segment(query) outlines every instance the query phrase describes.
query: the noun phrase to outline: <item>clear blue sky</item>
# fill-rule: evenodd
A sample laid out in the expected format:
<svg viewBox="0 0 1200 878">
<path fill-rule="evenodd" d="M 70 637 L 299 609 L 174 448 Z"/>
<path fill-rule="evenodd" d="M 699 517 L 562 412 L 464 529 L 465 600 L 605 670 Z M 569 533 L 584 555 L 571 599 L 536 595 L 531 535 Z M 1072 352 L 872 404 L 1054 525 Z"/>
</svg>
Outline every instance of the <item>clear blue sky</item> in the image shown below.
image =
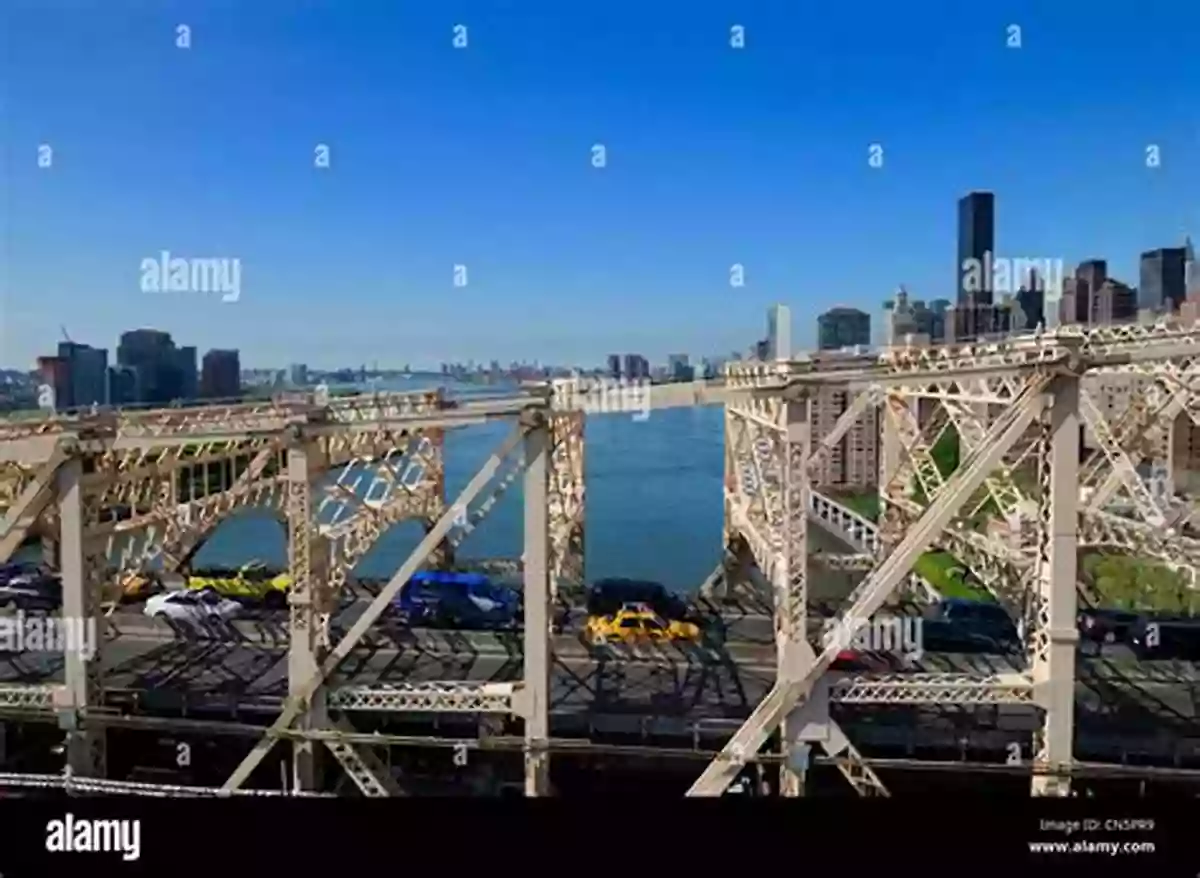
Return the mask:
<svg viewBox="0 0 1200 878">
<path fill-rule="evenodd" d="M 1137 252 L 1200 235 L 1200 5 L 1193 0 L 978 2 L 959 0 L 848 3 L 565 0 L 4 0 L 0 7 L 3 175 L 0 364 L 25 367 L 58 342 L 62 323 L 76 340 L 112 348 L 121 329 L 165 328 L 184 344 L 239 347 L 248 365 L 435 364 L 442 360 L 538 358 L 545 362 L 599 363 L 608 352 L 713 354 L 743 348 L 764 332 L 766 307 L 777 301 L 791 305 L 797 344 L 812 342 L 815 314 L 835 304 L 862 306 L 880 323 L 880 304 L 900 282 L 923 298 L 949 295 L 955 270 L 955 199 L 973 187 L 996 191 L 999 255 L 1056 258 L 1108 257 L 1113 273 L 1134 283 Z M 242 262 L 242 298 L 141 292 L 140 262 L 165 250 L 187 257 L 234 256 Z M 312 167 L 317 143 L 332 147 L 330 170 Z M 746 27 L 746 49 L 729 48 L 729 28 Z M 452 48 L 452 27 L 468 26 L 469 48 Z M 607 146 L 608 167 L 590 166 L 593 143 Z M 745 265 L 746 287 L 730 288 L 729 266 Z M 1161 146 L 1162 167 L 1145 168 L 1146 145 Z M 191 27 L 191 49 L 175 48 L 175 27 Z M 884 146 L 884 167 L 867 166 L 870 143 Z M 52 168 L 37 168 L 38 144 L 54 148 Z M 1021 26 L 1022 48 L 1004 45 L 1008 24 Z M 453 265 L 468 266 L 468 287 L 453 286 Z"/>
</svg>

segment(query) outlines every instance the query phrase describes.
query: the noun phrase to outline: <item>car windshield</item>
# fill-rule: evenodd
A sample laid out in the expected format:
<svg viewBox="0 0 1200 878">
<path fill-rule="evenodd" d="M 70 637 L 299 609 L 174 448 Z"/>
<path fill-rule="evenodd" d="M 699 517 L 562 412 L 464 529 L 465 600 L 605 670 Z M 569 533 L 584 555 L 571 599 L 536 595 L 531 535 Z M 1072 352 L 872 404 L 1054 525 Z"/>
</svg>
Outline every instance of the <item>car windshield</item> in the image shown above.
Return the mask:
<svg viewBox="0 0 1200 878">
<path fill-rule="evenodd" d="M 622 628 L 635 628 L 639 626 L 641 620 L 634 618 L 626 618 L 621 621 L 620 626 Z"/>
</svg>

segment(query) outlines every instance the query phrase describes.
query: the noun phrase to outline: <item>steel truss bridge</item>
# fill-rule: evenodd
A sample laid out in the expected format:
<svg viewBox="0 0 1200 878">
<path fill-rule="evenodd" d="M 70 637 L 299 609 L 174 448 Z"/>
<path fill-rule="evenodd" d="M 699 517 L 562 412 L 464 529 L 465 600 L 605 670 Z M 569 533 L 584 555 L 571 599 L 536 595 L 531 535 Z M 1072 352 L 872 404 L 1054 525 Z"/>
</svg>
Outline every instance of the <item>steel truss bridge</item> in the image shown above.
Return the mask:
<svg viewBox="0 0 1200 878">
<path fill-rule="evenodd" d="M 888 348 L 855 368 L 820 372 L 811 362 L 731 363 L 720 380 L 654 387 L 647 400 L 652 408 L 721 404 L 725 407 L 724 561 L 702 587 L 709 594 L 755 586 L 772 599 L 774 683 L 690 789 L 690 796 L 720 795 L 778 729 L 782 748 L 781 792 L 797 796 L 802 780 L 787 755 L 816 745 L 828 753 L 860 794 L 885 794 L 887 790 L 828 712 L 830 703 L 1033 705 L 1043 716 L 1034 741 L 1033 794 L 1068 795 L 1073 755 L 1078 550 L 1093 546 L 1121 548 L 1174 565 L 1200 564 L 1200 541 L 1186 535 L 1194 507 L 1172 491 L 1153 497 L 1136 471 L 1145 460 L 1170 468 L 1172 432 L 1181 413 L 1200 424 L 1200 323 L 1073 329 L 974 345 Z M 235 794 L 276 743 L 291 744 L 298 791 L 315 790 L 317 751 L 326 747 L 365 796 L 388 796 L 402 791 L 347 718 L 356 709 L 510 715 L 523 720 L 526 793 L 548 795 L 553 600 L 580 592 L 584 583 L 584 422 L 596 403 L 587 384 L 556 380 L 518 394 L 454 401 L 437 392 L 368 394 L 332 399 L 305 397 L 232 405 L 11 420 L 0 423 L 0 562 L 33 533 L 55 537 L 67 619 L 92 617 L 111 628 L 100 594 L 114 571 L 138 571 L 154 560 L 178 570 L 227 515 L 249 506 L 272 506 L 287 519 L 291 588 L 287 618 L 287 690 L 273 724 L 221 789 L 163 788 L 165 794 Z M 447 679 L 403 684 L 338 684 L 338 669 L 371 637 L 399 589 L 423 564 L 448 563 L 468 533 L 517 479 L 524 481 L 524 552 L 515 565 L 525 582 L 520 678 L 505 683 Z M 986 674 L 922 672 L 851 676 L 829 672 L 838 650 L 808 638 L 807 529 L 811 520 L 841 536 L 858 554 L 822 558 L 826 563 L 868 571 L 838 617 L 847 630 L 903 592 L 929 596 L 933 588 L 910 572 L 919 554 L 934 546 L 959 557 L 1024 625 L 1025 669 Z M 105 780 L 106 638 L 95 656 L 65 652 L 62 684 L 0 685 L 0 710 L 54 712 L 67 732 L 67 776 L 88 790 L 143 793 L 147 785 Z M 812 468 L 871 406 L 881 411 L 879 526 L 811 489 Z M 363 587 L 351 575 L 355 565 L 393 523 L 416 519 L 425 537 L 384 586 L 356 596 L 365 609 L 346 630 L 333 623 L 339 603 Z M 446 430 L 500 420 L 512 429 L 458 496 L 446 499 L 442 453 Z M 833 387 L 852 400 L 828 436 L 811 435 L 813 396 Z M 933 464 L 932 447 L 951 426 L 959 435 L 962 463 L 947 477 Z M 384 491 L 361 493 L 326 474 L 353 465 L 370 467 Z M 1136 382 L 1129 406 L 1114 415 L 1099 399 L 1108 380 Z M 1010 523 L 1004 539 L 968 525 L 983 510 Z M 1081 427 L 1100 449 L 1081 463 Z"/>
</svg>

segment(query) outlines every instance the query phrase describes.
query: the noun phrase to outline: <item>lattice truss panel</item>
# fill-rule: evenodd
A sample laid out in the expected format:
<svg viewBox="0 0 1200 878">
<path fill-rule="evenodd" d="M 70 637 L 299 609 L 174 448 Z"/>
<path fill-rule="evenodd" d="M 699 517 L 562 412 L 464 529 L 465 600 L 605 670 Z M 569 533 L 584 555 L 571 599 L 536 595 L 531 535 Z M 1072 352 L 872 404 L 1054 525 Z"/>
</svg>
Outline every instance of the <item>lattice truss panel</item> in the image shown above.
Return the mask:
<svg viewBox="0 0 1200 878">
<path fill-rule="evenodd" d="M 726 539 L 742 562 L 750 562 L 750 574 L 760 573 L 769 584 L 773 601 L 778 662 L 777 679 L 789 680 L 799 676 L 812 661 L 813 650 L 807 639 L 807 522 L 812 511 L 808 488 L 808 473 L 816 458 L 811 454 L 811 410 L 806 391 L 789 399 L 752 397 L 727 404 L 725 422 L 725 481 L 724 494 Z M 818 718 L 823 744 L 847 779 L 863 794 L 887 794 L 885 787 L 827 715 Z M 809 744 L 805 732 L 812 727 L 806 718 L 796 716 L 785 725 L 781 746 L 790 753 Z M 728 366 L 726 380 L 755 385 L 767 370 L 777 369 L 782 378 L 788 375 L 788 366 Z M 792 796 L 800 794 L 800 777 L 790 764 L 781 771 L 781 792 Z M 834 430 L 844 432 L 854 419 L 852 412 Z M 823 453 L 834 443 L 820 447 Z"/>
<path fill-rule="evenodd" d="M 1069 784 L 1053 770 L 1069 763 L 1073 717 L 1075 579 L 1078 543 L 1151 544 L 1158 515 L 1141 527 L 1118 516 L 1080 509 L 1079 432 L 1084 423 L 1094 433 L 1109 470 L 1128 473 L 1131 468 L 1116 457 L 1120 439 L 1136 430 L 1126 425 L 1111 438 L 1079 377 L 1089 370 L 1102 377 L 1112 370 L 1154 375 L 1164 388 L 1145 394 L 1144 407 L 1153 412 L 1171 404 L 1187 412 L 1191 375 L 1189 358 L 1197 355 L 1197 326 L 1159 325 L 1065 332 L 962 347 L 888 349 L 880 358 L 885 375 L 873 376 L 887 394 L 881 487 L 883 519 L 878 537 L 885 558 L 853 595 L 844 619 L 866 619 L 879 609 L 921 551 L 932 544 L 958 555 L 1024 623 L 1029 672 L 984 680 L 910 675 L 836 683 L 832 693 L 838 701 L 878 698 L 903 703 L 1035 703 L 1045 709 L 1045 722 L 1034 743 L 1035 760 L 1051 773 L 1034 779 L 1035 794 L 1065 795 Z M 827 647 L 796 681 L 781 679 L 692 788 L 691 795 L 719 794 L 775 729 L 809 699 L 835 657 L 836 647 Z M 727 483 L 741 471 L 752 490 L 762 483 L 763 464 L 738 463 L 737 451 L 745 458 L 746 440 L 728 434 Z M 962 460 L 953 474 L 941 473 L 932 459 L 937 439 L 951 424 L 957 432 Z M 1127 505 L 1136 513 L 1156 512 L 1136 485 L 1129 484 Z M 968 524 L 985 509 L 1003 525 L 983 534 Z M 1142 456 L 1164 455 L 1167 441 L 1152 435 Z M 750 522 L 746 504 L 729 501 L 726 510 Z M 772 544 L 747 527 L 746 543 L 770 548 Z M 1156 420 L 1160 433 L 1169 431 L 1170 409 Z M 1136 423 L 1137 408 L 1125 418 Z"/>
<path fill-rule="evenodd" d="M 996 569 L 1009 572 L 1009 586 L 992 584 L 1013 608 L 1025 608 L 1022 580 L 1043 567 L 1033 557 L 1025 535 L 1038 532 L 1021 524 L 1032 504 L 1014 473 L 1039 447 L 1036 428 L 1055 369 L 1043 367 L 1063 358 L 1033 351 L 1007 350 L 1001 345 L 989 352 L 1008 362 L 1000 378 L 937 375 L 953 372 L 941 351 L 915 351 L 887 364 L 905 377 L 884 387 L 884 425 L 893 451 L 885 451 L 882 485 L 883 526 L 879 538 L 886 556 L 851 597 L 851 606 L 841 620 L 868 620 L 902 581 L 919 553 L 948 527 L 947 549 L 964 548 L 1000 559 Z M 896 675 L 891 678 L 841 681 L 832 694 L 838 702 L 931 703 L 1031 703 L 1034 690 L 1030 676 L 1014 674 L 986 680 L 956 675 Z M 836 642 L 807 664 L 798 680 L 781 679 L 692 790 L 697 795 L 718 793 L 781 721 L 795 713 L 836 656 Z M 730 458 L 725 465 L 751 492 L 770 481 L 760 475 L 771 469 L 745 453 L 754 447 L 733 428 L 727 436 Z M 957 517 L 970 518 L 989 505 L 1009 524 L 1009 539 L 1003 542 L 964 528 L 949 527 Z M 953 475 L 942 474 L 931 453 L 942 433 L 952 426 L 958 434 L 962 461 Z M 753 524 L 748 500 L 741 505 L 725 500 L 733 515 Z M 752 547 L 771 544 L 748 527 L 744 540 Z M 769 493 L 763 498 L 752 497 L 763 510 L 758 517 L 770 521 Z M 851 780 L 860 792 L 877 789 L 857 772 Z M 828 741 L 845 738 L 840 733 L 830 735 Z"/>
</svg>

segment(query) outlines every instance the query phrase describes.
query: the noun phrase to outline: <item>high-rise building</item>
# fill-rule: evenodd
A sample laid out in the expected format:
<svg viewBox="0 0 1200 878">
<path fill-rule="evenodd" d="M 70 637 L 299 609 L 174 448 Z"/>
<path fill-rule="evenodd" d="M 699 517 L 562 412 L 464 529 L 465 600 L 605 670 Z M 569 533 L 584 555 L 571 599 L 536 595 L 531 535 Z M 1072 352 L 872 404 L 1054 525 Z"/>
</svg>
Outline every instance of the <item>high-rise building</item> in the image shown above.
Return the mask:
<svg viewBox="0 0 1200 878">
<path fill-rule="evenodd" d="M 818 350 L 836 350 L 849 347 L 866 346 L 870 344 L 870 315 L 857 309 L 845 307 L 836 307 L 818 316 Z"/>
<path fill-rule="evenodd" d="M 1091 296 L 1090 307 L 1090 320 L 1092 325 L 1104 325 L 1136 321 L 1138 313 L 1137 291 L 1115 279 L 1106 278 L 1100 286 Z"/>
<path fill-rule="evenodd" d="M 638 354 L 626 354 L 624 360 L 624 370 L 623 377 L 632 380 L 644 379 L 649 377 L 649 363 L 646 358 Z"/>
<path fill-rule="evenodd" d="M 1140 260 L 1140 280 L 1138 294 L 1139 309 L 1157 314 L 1176 313 L 1186 297 L 1186 247 L 1173 248 L 1163 248 L 1143 253 Z"/>
<path fill-rule="evenodd" d="M 49 389 L 51 397 L 48 407 L 57 410 L 65 410 L 73 407 L 71 374 L 69 361 L 61 357 L 55 356 L 44 356 L 37 359 L 37 370 L 42 386 Z M 39 390 L 39 405 L 43 404 L 41 392 Z"/>
<path fill-rule="evenodd" d="M 117 365 L 134 370 L 136 378 L 137 403 L 165 405 L 180 397 L 183 388 L 178 363 L 178 353 L 169 333 L 151 329 L 137 329 L 122 334 L 117 349 Z"/>
<path fill-rule="evenodd" d="M 80 407 L 105 404 L 107 400 L 107 377 L 108 357 L 106 349 L 97 349 L 84 344 L 67 341 L 58 344 L 58 357 L 67 363 L 70 385 L 70 407 Z M 60 401 L 58 408 L 68 407 Z"/>
<path fill-rule="evenodd" d="M 621 356 L 618 354 L 610 354 L 607 359 L 608 372 L 610 377 L 618 380 L 621 376 Z"/>
<path fill-rule="evenodd" d="M 111 366 L 107 371 L 107 398 L 109 404 L 116 407 L 133 405 L 137 403 L 138 399 L 137 373 L 135 369 L 123 366 Z"/>
<path fill-rule="evenodd" d="M 991 265 L 995 250 L 995 208 L 994 193 L 975 191 L 961 198 L 958 203 L 958 237 L 956 275 L 956 304 L 961 305 L 973 305 L 993 304 L 992 277 L 986 271 L 979 275 L 979 289 L 968 289 L 967 276 L 973 266 Z"/>
<path fill-rule="evenodd" d="M 290 367 L 290 382 L 293 386 L 300 387 L 305 387 L 308 383 L 308 372 L 306 364 L 292 364 Z M 443 364 L 443 373 L 445 368 Z"/>
<path fill-rule="evenodd" d="M 878 454 L 879 422 L 876 407 L 869 405 L 837 443 L 833 444 L 816 462 L 812 470 L 813 486 L 841 490 L 859 490 L 878 484 Z M 820 385 L 812 397 L 811 414 L 812 435 L 828 436 L 856 396 L 844 387 L 835 385 Z M 825 351 L 812 356 L 811 363 L 815 372 L 870 368 L 874 361 L 871 354 L 840 351 Z"/>
<path fill-rule="evenodd" d="M 232 399 L 241 396 L 241 376 L 239 351 L 212 349 L 205 354 L 202 361 L 200 385 L 200 393 L 205 399 Z"/>
<path fill-rule="evenodd" d="M 790 310 L 787 306 L 780 304 L 775 304 L 768 310 L 767 321 L 767 349 L 766 360 L 785 360 L 790 359 L 792 350 L 791 345 L 791 321 Z"/>
<path fill-rule="evenodd" d="M 691 370 L 689 363 L 689 356 L 686 354 L 670 354 L 667 359 L 667 371 L 672 380 L 681 381 L 691 380 Z"/>
<path fill-rule="evenodd" d="M 199 398 L 198 381 L 197 347 L 193 346 L 185 346 L 177 349 L 175 363 L 179 379 L 179 393 L 177 398 L 187 401 L 193 401 Z"/>
</svg>

